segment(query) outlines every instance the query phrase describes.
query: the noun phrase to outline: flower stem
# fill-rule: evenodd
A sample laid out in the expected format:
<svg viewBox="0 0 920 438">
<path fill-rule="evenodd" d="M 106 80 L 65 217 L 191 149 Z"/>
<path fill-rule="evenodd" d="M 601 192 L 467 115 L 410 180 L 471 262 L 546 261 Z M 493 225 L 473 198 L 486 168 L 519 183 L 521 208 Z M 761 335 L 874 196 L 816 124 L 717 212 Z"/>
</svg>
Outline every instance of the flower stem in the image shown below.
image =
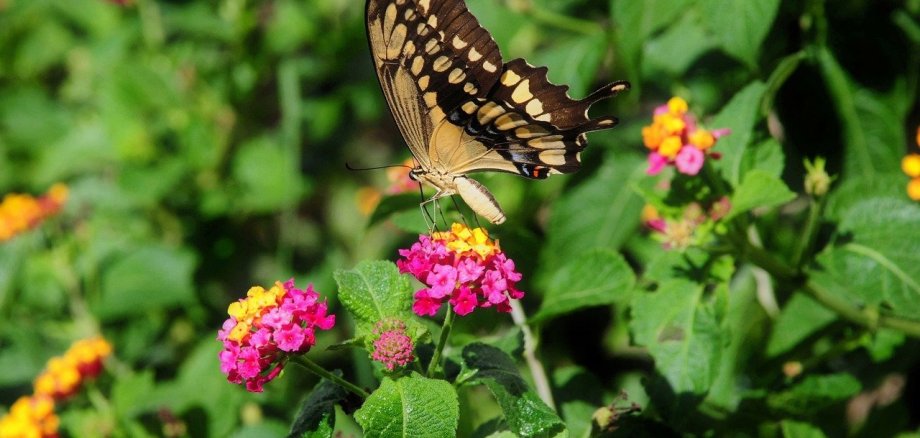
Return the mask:
<svg viewBox="0 0 920 438">
<path fill-rule="evenodd" d="M 802 261 L 805 256 L 810 252 L 815 240 L 816 232 L 824 204 L 823 200 L 816 200 L 812 198 L 809 203 L 809 211 L 805 229 L 803 234 L 803 238 L 799 240 L 799 244 L 793 256 L 792 265 L 797 269 L 801 269 Z"/>
<path fill-rule="evenodd" d="M 454 313 L 451 306 L 448 305 L 446 314 L 439 339 L 429 365 L 427 372 L 427 377 L 433 377 L 439 368 L 439 363 L 441 359 L 442 352 L 447 342 L 447 340 L 451 331 L 454 317 Z"/>
<path fill-rule="evenodd" d="M 524 350 L 523 354 L 534 381 L 534 385 L 537 393 L 544 402 L 553 409 L 556 409 L 548 378 L 542 363 L 536 356 L 536 349 L 537 343 L 530 328 L 526 322 L 526 315 L 523 308 L 518 300 L 511 300 L 512 316 L 514 322 L 522 332 L 524 337 Z"/>
<path fill-rule="evenodd" d="M 369 395 L 369 393 L 357 386 L 347 381 L 341 377 L 332 373 L 304 356 L 292 356 L 291 361 L 310 371 L 320 377 L 328 380 L 357 395 L 363 399 L 366 399 Z"/>
</svg>

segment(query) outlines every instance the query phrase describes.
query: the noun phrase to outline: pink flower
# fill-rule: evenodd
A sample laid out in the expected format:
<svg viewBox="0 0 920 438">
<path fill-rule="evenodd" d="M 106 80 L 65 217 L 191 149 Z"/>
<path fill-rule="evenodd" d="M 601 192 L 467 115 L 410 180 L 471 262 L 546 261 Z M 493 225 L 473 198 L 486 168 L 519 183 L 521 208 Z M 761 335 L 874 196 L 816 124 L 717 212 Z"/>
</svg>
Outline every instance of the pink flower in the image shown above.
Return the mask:
<svg viewBox="0 0 920 438">
<path fill-rule="evenodd" d="M 230 316 L 218 332 L 218 338 L 225 347 L 219 354 L 220 368 L 231 383 L 242 384 L 251 392 L 262 392 L 264 384 L 279 376 L 289 355 L 306 353 L 315 343 L 314 333 L 317 328 L 327 330 L 334 326 L 336 316 L 327 314 L 327 304 L 319 301 L 319 296 L 310 285 L 306 290 L 295 289 L 293 279 L 283 283 L 277 282 L 269 291 L 257 286 L 250 289 L 245 298 L 231 304 L 228 310 Z"/>
<path fill-rule="evenodd" d="M 392 371 L 398 367 L 403 367 L 414 361 L 414 346 L 412 340 L 406 333 L 406 326 L 402 321 L 396 320 L 387 320 L 378 322 L 375 326 L 373 333 L 379 337 L 373 342 L 373 351 L 371 356 L 373 360 L 383 363 L 388 370 Z"/>
<path fill-rule="evenodd" d="M 689 175 L 696 175 L 701 169 L 703 165 L 705 157 L 704 152 L 692 146 L 683 146 L 675 159 L 675 165 L 679 172 Z"/>
<path fill-rule="evenodd" d="M 515 269 L 515 263 L 500 250 L 498 243 L 489 239 L 486 231 L 480 228 L 472 229 L 460 224 L 454 224 L 449 232 L 435 233 L 431 236 L 420 235 L 419 240 L 408 249 L 400 250 L 401 259 L 396 261 L 401 273 L 410 273 L 427 286 L 416 292 L 412 311 L 421 316 L 433 316 L 446 301 L 458 315 L 466 315 L 478 308 L 494 307 L 501 312 L 510 312 L 510 299 L 520 299 L 525 294 L 516 288 L 516 284 L 523 277 Z"/>
</svg>

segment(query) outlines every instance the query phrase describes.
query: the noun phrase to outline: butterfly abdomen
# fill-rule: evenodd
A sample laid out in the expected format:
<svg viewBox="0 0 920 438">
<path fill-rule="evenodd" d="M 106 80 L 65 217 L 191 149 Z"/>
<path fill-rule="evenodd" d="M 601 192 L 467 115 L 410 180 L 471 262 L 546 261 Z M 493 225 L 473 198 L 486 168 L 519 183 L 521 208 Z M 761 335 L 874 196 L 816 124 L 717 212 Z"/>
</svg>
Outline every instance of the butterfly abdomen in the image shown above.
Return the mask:
<svg viewBox="0 0 920 438">
<path fill-rule="evenodd" d="M 493 196 L 484 185 L 470 178 L 463 176 L 458 176 L 453 180 L 457 192 L 468 206 L 478 214 L 495 224 L 500 224 L 504 222 L 506 218 L 504 213 Z"/>
</svg>

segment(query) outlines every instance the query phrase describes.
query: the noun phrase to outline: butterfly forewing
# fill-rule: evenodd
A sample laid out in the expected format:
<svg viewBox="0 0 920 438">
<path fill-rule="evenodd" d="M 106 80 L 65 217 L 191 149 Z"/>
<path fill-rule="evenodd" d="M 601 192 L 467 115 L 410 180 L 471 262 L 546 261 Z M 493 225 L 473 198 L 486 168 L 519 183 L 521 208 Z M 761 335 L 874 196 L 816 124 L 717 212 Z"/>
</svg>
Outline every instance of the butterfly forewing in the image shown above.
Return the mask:
<svg viewBox="0 0 920 438">
<path fill-rule="evenodd" d="M 519 59 L 504 64 L 494 39 L 468 10 L 463 0 L 368 0 L 367 5 L 367 32 L 377 75 L 395 120 L 409 147 L 423 171 L 440 175 L 445 181 L 476 171 L 498 171 L 514 173 L 531 178 L 545 178 L 551 173 L 570 173 L 580 167 L 580 153 L 586 146 L 585 132 L 609 128 L 617 124 L 614 117 L 589 118 L 588 109 L 594 102 L 613 95 L 629 86 L 624 82 L 613 83 L 580 100 L 573 100 L 567 94 L 568 86 L 554 85 L 548 81 L 545 67 L 534 67 Z"/>
</svg>

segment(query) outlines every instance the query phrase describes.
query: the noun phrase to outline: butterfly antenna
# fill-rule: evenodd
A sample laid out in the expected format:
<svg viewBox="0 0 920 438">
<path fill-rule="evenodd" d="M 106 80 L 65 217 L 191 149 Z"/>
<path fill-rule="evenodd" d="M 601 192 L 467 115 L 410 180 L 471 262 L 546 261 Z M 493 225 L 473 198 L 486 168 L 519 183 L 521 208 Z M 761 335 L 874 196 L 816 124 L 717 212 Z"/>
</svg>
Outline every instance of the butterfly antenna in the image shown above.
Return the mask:
<svg viewBox="0 0 920 438">
<path fill-rule="evenodd" d="M 383 169 L 400 167 L 412 169 L 412 166 L 410 166 L 403 164 L 388 165 L 371 167 L 363 168 L 355 167 L 351 166 L 348 162 L 345 162 L 345 166 L 347 170 L 352 171 L 361 171 L 378 170 Z"/>
</svg>

